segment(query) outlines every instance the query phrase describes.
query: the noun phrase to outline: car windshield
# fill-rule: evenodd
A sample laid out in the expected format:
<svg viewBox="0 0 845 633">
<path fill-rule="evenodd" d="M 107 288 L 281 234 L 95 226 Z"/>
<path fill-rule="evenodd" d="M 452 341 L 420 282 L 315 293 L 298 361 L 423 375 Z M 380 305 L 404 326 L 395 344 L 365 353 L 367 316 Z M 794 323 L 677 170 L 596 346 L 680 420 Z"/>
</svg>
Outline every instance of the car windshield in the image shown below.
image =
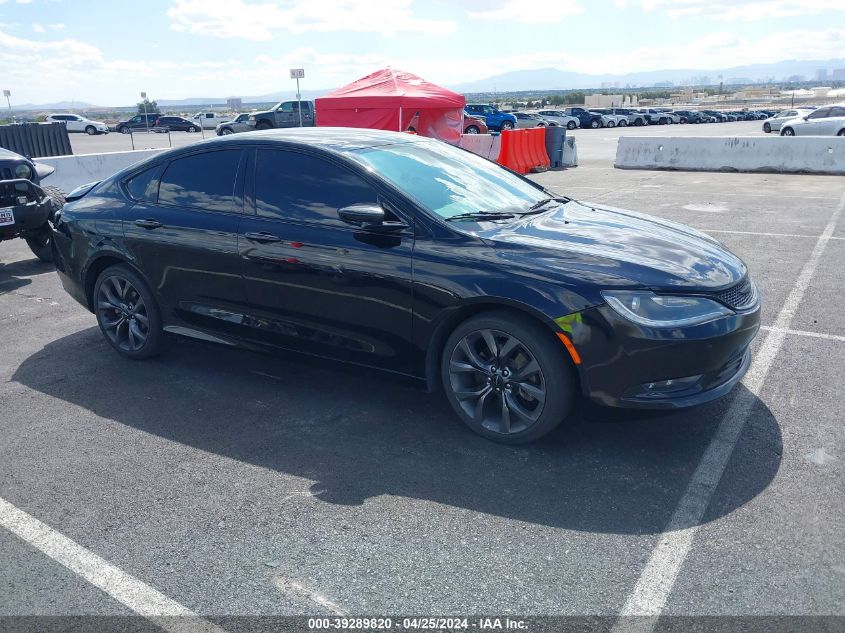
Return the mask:
<svg viewBox="0 0 845 633">
<path fill-rule="evenodd" d="M 469 213 L 526 212 L 535 204 L 549 197 L 547 193 L 491 162 L 476 155 L 441 142 L 431 141 L 397 144 L 363 149 L 350 153 L 349 156 L 385 179 L 427 210 L 445 219 Z"/>
</svg>

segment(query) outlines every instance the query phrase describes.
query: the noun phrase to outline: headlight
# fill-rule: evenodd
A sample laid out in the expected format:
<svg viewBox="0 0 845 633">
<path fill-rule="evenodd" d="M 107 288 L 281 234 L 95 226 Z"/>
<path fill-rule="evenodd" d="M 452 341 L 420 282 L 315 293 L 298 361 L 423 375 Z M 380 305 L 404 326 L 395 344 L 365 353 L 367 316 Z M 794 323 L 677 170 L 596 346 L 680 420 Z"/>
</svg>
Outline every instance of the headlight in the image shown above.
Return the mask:
<svg viewBox="0 0 845 633">
<path fill-rule="evenodd" d="M 668 328 L 701 324 L 734 313 L 731 309 L 713 300 L 702 297 L 692 297 L 657 295 L 648 291 L 602 291 L 602 295 L 610 307 L 624 318 L 644 326 L 660 328 Z"/>
<path fill-rule="evenodd" d="M 15 169 L 15 177 L 21 179 L 31 179 L 32 175 L 32 170 L 29 165 L 22 163 L 17 165 Z"/>
</svg>

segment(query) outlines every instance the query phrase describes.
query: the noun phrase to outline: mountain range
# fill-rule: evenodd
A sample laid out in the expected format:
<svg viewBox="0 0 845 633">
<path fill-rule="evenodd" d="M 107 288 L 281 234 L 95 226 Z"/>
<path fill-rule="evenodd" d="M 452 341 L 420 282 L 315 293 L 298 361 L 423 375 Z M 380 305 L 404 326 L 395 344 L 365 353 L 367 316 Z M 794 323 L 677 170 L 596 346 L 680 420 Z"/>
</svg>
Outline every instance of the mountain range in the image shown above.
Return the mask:
<svg viewBox="0 0 845 633">
<path fill-rule="evenodd" d="M 725 84 L 764 81 L 782 81 L 793 76 L 799 76 L 808 81 L 814 81 L 818 70 L 823 69 L 830 73 L 834 70 L 845 69 L 845 58 L 808 61 L 789 60 L 766 64 L 756 64 L 717 69 L 668 69 L 642 72 L 593 74 L 550 68 L 518 70 L 446 87 L 462 94 L 515 92 L 537 90 L 603 89 L 633 87 L 652 87 L 669 82 L 674 86 L 709 84 L 718 85 L 722 80 Z M 158 99 L 157 104 L 167 107 L 224 105 L 227 97 L 191 97 L 183 99 Z M 12 105 L 14 110 L 56 110 L 96 108 L 93 104 L 79 101 L 61 101 L 56 103 L 36 105 L 32 104 Z M 266 104 L 296 98 L 293 89 L 261 95 L 240 97 L 245 105 Z M 302 99 L 314 99 L 332 90 L 328 88 L 321 90 L 302 90 Z"/>
</svg>

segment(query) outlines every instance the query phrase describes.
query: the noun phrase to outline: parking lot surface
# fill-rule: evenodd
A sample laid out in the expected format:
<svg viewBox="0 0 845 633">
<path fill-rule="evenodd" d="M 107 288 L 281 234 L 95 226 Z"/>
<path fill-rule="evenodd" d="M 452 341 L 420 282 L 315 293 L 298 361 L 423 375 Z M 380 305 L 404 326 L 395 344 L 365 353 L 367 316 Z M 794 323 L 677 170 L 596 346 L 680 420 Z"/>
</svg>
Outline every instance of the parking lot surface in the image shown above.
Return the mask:
<svg viewBox="0 0 845 633">
<path fill-rule="evenodd" d="M 34 260 L 22 240 L 0 244 L 0 497 L 132 578 L 193 612 L 204 615 L 398 614 L 615 615 L 644 602 L 655 606 L 648 579 L 670 574 L 657 612 L 670 615 L 845 615 L 845 430 L 844 425 L 845 307 L 842 272 L 845 268 L 845 185 L 840 177 L 613 170 L 605 139 L 626 134 L 669 133 L 655 128 L 577 131 L 581 167 L 534 176 L 545 185 L 570 197 L 654 214 L 704 229 L 745 259 L 764 297 L 763 328 L 754 344 L 755 366 L 728 398 L 695 409 L 660 415 L 583 409 L 572 423 L 532 446 L 508 447 L 490 443 L 461 426 L 440 394 L 428 395 L 392 378 L 292 356 L 275 358 L 181 341 L 161 358 L 140 362 L 123 361 L 104 342 L 92 316 L 65 294 L 51 268 Z M 115 592 L 96 588 L 30 543 L 0 528 L 0 615 L 130 614 Z M 669 127 L 671 133 L 752 134 L 760 125 L 745 123 Z M 75 152 L 85 143 L 129 142 L 122 134 L 73 138 Z M 702 515 L 666 533 L 689 503 L 702 508 Z M 687 488 L 712 474 L 705 495 Z M 723 456 L 724 470 L 712 471 L 711 455 Z"/>
</svg>

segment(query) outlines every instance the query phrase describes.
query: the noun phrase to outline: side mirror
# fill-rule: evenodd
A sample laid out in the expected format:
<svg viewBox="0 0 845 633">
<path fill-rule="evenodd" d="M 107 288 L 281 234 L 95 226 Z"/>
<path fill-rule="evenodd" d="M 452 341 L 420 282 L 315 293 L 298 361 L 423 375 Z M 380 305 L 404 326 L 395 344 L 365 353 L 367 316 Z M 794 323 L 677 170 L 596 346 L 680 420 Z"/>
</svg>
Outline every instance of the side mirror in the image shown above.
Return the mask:
<svg viewBox="0 0 845 633">
<path fill-rule="evenodd" d="M 374 204 L 357 204 L 338 209 L 338 216 L 345 222 L 352 224 L 364 225 L 381 224 L 385 219 L 386 215 L 384 210 L 380 205 Z"/>
<path fill-rule="evenodd" d="M 809 120 L 809 115 L 805 115 L 807 116 L 802 117 L 805 121 Z"/>
</svg>

